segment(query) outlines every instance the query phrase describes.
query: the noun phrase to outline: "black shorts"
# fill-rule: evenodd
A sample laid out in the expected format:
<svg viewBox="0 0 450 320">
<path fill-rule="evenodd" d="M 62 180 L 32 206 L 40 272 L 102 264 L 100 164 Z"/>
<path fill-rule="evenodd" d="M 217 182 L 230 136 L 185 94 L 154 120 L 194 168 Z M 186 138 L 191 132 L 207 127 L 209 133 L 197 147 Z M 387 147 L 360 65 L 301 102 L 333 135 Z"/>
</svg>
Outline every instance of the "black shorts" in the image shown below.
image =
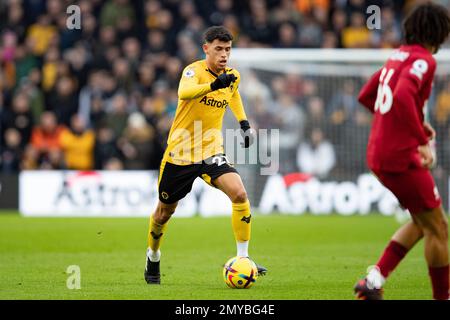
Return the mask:
<svg viewBox="0 0 450 320">
<path fill-rule="evenodd" d="M 215 187 L 213 183 L 214 180 L 224 174 L 232 172 L 237 173 L 236 169 L 231 165 L 224 154 L 219 154 L 204 160 L 200 163 L 185 165 L 176 165 L 166 161 L 162 163 L 160 171 L 158 190 L 160 201 L 166 204 L 172 204 L 182 199 L 191 191 L 194 180 L 198 177 L 200 177 L 211 186 Z"/>
</svg>

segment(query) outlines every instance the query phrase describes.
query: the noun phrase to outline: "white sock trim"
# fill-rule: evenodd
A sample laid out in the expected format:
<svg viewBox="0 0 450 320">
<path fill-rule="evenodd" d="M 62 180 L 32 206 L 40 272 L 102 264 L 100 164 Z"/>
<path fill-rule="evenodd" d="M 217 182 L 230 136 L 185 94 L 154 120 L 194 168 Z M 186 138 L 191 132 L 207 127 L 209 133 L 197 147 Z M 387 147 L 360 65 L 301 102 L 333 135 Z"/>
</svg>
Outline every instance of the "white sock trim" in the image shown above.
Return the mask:
<svg viewBox="0 0 450 320">
<path fill-rule="evenodd" d="M 160 261 L 161 253 L 159 249 L 155 252 L 150 248 L 148 248 L 147 251 L 147 256 L 150 260 L 152 262 L 156 262 Z"/>
<path fill-rule="evenodd" d="M 248 251 L 249 241 L 242 242 L 236 241 L 237 249 L 237 256 L 242 257 L 247 257 L 249 256 Z"/>
<path fill-rule="evenodd" d="M 367 286 L 371 289 L 375 288 L 376 289 L 381 289 L 384 284 L 386 280 L 381 273 L 379 267 L 375 265 L 376 266 L 369 266 L 367 270 L 368 274 L 366 278 L 367 280 Z"/>
</svg>

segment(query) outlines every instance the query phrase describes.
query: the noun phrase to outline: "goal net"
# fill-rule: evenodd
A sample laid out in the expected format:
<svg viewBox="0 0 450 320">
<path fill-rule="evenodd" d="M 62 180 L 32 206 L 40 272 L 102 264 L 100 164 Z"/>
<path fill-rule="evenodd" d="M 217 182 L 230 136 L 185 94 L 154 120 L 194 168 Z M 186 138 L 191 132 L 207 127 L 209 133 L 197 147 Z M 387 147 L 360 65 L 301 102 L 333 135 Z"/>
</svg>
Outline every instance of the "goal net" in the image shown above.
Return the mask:
<svg viewBox="0 0 450 320">
<path fill-rule="evenodd" d="M 259 161 L 262 148 L 275 157 L 269 160 L 276 163 L 277 170 L 266 175 L 261 173 L 262 162 L 237 163 L 237 168 L 245 180 L 246 186 L 255 207 L 264 203 L 269 183 L 273 183 L 273 176 L 282 177 L 291 206 L 285 210 L 295 213 L 314 210 L 335 212 L 337 202 L 359 202 L 349 209 L 350 213 L 367 212 L 367 204 L 362 204 L 360 180 L 369 175 L 366 163 L 366 147 L 371 125 L 371 115 L 357 101 L 358 93 L 364 83 L 386 60 L 392 54 L 392 50 L 286 49 L 234 49 L 230 64 L 239 70 L 241 77 L 240 91 L 251 125 L 257 129 L 279 130 L 277 139 L 260 139 L 257 146 L 247 152 L 256 154 Z M 433 171 L 439 189 L 445 204 L 448 203 L 450 159 L 450 50 L 442 50 L 436 57 L 438 64 L 432 95 L 429 100 L 426 115 L 437 131 L 437 165 Z M 298 200 L 300 194 L 292 193 L 289 187 L 299 181 L 306 181 L 313 179 L 322 186 L 317 195 L 319 201 L 325 202 L 324 197 L 330 197 L 329 203 L 315 208 L 310 202 Z M 327 192 L 323 186 L 333 184 L 338 188 L 344 185 L 348 189 L 341 200 L 332 199 L 337 190 L 329 187 Z M 383 211 L 380 199 L 376 200 L 374 195 L 369 195 L 370 211 Z M 236 127 L 236 123 L 230 111 L 225 118 L 225 127 Z M 226 141 L 226 151 L 229 157 L 235 154 Z M 352 200 L 351 189 L 360 192 L 353 196 L 357 200 Z M 279 205 L 272 210 L 281 210 Z"/>
</svg>

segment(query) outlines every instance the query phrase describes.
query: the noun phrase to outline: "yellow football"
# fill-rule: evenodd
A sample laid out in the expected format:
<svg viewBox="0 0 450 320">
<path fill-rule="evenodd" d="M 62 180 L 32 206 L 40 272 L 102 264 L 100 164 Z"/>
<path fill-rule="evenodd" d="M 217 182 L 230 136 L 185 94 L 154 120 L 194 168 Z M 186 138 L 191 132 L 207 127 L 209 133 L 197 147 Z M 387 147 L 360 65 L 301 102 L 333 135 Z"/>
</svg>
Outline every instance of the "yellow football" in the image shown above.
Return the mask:
<svg viewBox="0 0 450 320">
<path fill-rule="evenodd" d="M 225 283 L 231 288 L 236 289 L 247 289 L 251 287 L 256 281 L 258 274 L 256 264 L 251 260 L 247 257 L 240 257 L 236 256 L 228 260 L 225 264 L 223 270 L 223 274 Z"/>
</svg>

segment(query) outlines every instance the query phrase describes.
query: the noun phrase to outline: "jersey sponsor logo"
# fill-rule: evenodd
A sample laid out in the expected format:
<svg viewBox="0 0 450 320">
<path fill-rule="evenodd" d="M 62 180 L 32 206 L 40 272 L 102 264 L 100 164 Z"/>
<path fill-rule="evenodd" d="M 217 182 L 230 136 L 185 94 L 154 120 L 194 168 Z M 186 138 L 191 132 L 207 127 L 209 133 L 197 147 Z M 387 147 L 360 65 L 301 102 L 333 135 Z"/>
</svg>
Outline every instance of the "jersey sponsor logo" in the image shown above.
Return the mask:
<svg viewBox="0 0 450 320">
<path fill-rule="evenodd" d="M 206 105 L 206 106 L 210 106 L 220 108 L 227 108 L 228 106 L 228 101 L 226 100 L 220 101 L 213 98 L 209 98 L 206 96 L 204 96 L 200 101 L 200 103 L 202 103 Z"/>
<path fill-rule="evenodd" d="M 189 69 L 185 71 L 184 76 L 190 78 L 192 78 L 195 74 L 195 73 L 193 69 Z"/>
</svg>

